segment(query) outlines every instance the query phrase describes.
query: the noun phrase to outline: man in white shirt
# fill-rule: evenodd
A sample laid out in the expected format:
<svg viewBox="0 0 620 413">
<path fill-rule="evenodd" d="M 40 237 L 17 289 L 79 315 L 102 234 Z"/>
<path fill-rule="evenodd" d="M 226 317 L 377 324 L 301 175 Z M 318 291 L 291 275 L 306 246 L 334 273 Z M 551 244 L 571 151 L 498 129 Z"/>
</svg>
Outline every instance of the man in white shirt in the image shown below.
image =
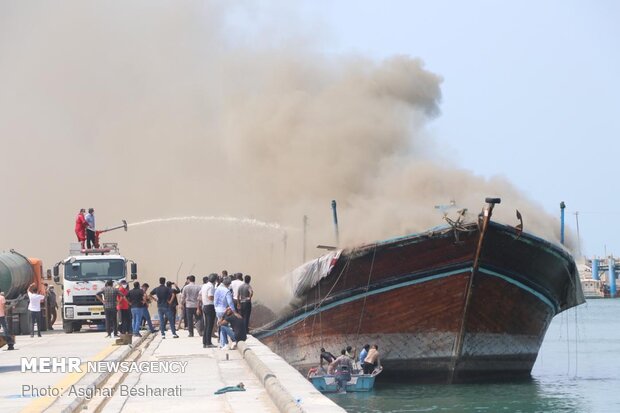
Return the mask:
<svg viewBox="0 0 620 413">
<path fill-rule="evenodd" d="M 237 311 L 238 310 L 240 309 L 238 305 L 238 295 L 239 287 L 244 284 L 243 278 L 243 274 L 241 273 L 236 273 L 235 275 L 234 273 L 234 278 L 231 283 L 231 288 L 233 295 L 233 299 L 236 306 Z"/>
<path fill-rule="evenodd" d="M 200 293 L 201 297 L 203 315 L 204 319 L 203 342 L 203 348 L 214 347 L 211 339 L 215 322 L 215 313 L 214 300 L 215 282 L 217 278 L 217 274 L 213 273 L 209 275 L 206 283 L 202 285 Z"/>
<path fill-rule="evenodd" d="M 34 325 L 36 321 L 37 327 L 37 331 L 38 337 L 41 337 L 42 316 L 41 315 L 41 304 L 45 297 L 45 296 L 37 293 L 37 288 L 35 283 L 32 283 L 28 289 L 29 303 L 28 308 L 31 318 L 31 332 L 30 336 L 34 338 Z"/>
</svg>

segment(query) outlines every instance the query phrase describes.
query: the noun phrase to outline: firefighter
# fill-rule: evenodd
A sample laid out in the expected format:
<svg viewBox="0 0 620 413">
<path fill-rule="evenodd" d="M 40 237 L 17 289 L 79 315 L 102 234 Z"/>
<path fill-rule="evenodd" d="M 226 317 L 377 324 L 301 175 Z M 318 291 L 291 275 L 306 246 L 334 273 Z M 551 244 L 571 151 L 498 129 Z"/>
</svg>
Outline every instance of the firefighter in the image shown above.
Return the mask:
<svg viewBox="0 0 620 413">
<path fill-rule="evenodd" d="M 86 231 L 87 245 L 88 248 L 99 248 L 96 232 L 95 221 L 94 210 L 93 208 L 89 208 L 85 218 L 87 225 Z"/>
<path fill-rule="evenodd" d="M 86 248 L 85 247 L 86 235 L 86 228 L 88 227 L 88 223 L 87 223 L 84 215 L 86 211 L 82 208 L 79 212 L 76 218 L 75 227 L 75 232 L 78 240 L 81 244 L 82 249 Z"/>
</svg>

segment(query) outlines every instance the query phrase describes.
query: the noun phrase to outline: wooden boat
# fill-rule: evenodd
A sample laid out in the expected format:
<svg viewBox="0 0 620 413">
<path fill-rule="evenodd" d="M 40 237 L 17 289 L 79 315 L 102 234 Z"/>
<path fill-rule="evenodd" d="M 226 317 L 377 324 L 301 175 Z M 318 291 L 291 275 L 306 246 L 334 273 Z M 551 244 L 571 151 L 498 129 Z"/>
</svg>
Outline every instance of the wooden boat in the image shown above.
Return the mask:
<svg viewBox="0 0 620 413">
<path fill-rule="evenodd" d="M 319 348 L 324 347 L 335 351 L 349 345 L 359 348 L 365 344 L 377 344 L 386 376 L 425 382 L 466 382 L 511 379 L 529 377 L 547 328 L 555 315 L 584 302 L 578 272 L 572 256 L 564 248 L 522 231 L 522 224 L 514 227 L 491 221 L 492 208 L 500 199 L 487 199 L 487 204 L 477 222 L 465 223 L 459 218 L 448 225 L 424 232 L 333 252 L 319 259 L 305 264 L 292 274 L 296 279 L 296 297 L 281 318 L 252 331 L 255 336 L 304 374 L 319 361 Z"/>
<path fill-rule="evenodd" d="M 349 392 L 367 392 L 372 390 L 374 386 L 375 377 L 381 373 L 383 367 L 379 367 L 370 374 L 366 374 L 355 372 L 351 375 L 351 379 L 347 382 L 344 390 L 339 390 L 335 375 L 331 374 L 325 374 L 319 373 L 317 369 L 313 369 L 308 373 L 308 378 L 316 389 L 324 393 Z"/>
</svg>

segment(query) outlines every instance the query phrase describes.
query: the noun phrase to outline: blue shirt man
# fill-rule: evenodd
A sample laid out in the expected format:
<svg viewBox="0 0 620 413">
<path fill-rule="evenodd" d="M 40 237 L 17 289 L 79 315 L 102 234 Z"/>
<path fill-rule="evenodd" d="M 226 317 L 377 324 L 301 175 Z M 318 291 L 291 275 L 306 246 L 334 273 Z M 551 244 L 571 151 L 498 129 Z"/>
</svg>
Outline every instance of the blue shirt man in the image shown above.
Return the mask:
<svg viewBox="0 0 620 413">
<path fill-rule="evenodd" d="M 95 223 L 94 210 L 93 208 L 89 208 L 88 212 L 85 217 L 85 219 L 88 224 L 88 229 L 92 231 L 96 230 L 95 229 Z"/>
<path fill-rule="evenodd" d="M 235 307 L 233 299 L 232 292 L 230 289 L 231 279 L 227 276 L 223 278 L 222 284 L 215 289 L 214 298 L 214 304 L 216 315 L 218 320 L 223 318 L 225 312 L 227 307 L 234 309 Z"/>
<path fill-rule="evenodd" d="M 89 249 L 93 247 L 98 249 L 98 242 L 96 234 L 95 224 L 94 209 L 89 207 L 87 215 L 86 213 L 85 220 L 88 225 L 86 232 L 87 240 L 87 248 Z"/>
<path fill-rule="evenodd" d="M 367 355 L 370 348 L 370 344 L 366 344 L 363 348 L 359 355 L 359 362 L 362 366 Z"/>
</svg>

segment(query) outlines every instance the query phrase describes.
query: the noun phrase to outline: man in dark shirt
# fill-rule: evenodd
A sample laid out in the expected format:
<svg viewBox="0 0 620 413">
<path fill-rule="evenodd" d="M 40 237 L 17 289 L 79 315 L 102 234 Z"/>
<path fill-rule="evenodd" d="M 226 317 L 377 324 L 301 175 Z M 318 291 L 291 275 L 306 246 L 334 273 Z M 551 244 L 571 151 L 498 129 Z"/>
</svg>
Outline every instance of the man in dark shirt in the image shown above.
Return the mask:
<svg viewBox="0 0 620 413">
<path fill-rule="evenodd" d="M 180 293 L 180 290 L 176 284 L 171 281 L 167 281 L 166 286 L 170 288 L 173 296 L 172 301 L 171 301 L 169 306 L 171 311 L 172 317 L 172 319 L 167 321 L 174 323 L 176 328 L 176 320 L 178 301 L 177 295 Z"/>
<path fill-rule="evenodd" d="M 230 349 L 235 349 L 237 341 L 245 341 L 247 337 L 245 330 L 245 324 L 241 315 L 235 312 L 228 306 L 223 317 L 217 324 L 221 327 L 220 340 L 221 347 L 224 348 L 228 343 L 227 337 L 231 339 Z"/>
<path fill-rule="evenodd" d="M 57 311 L 58 307 L 57 298 L 54 288 L 54 286 L 50 286 L 48 290 L 48 297 L 47 301 L 48 309 L 48 325 L 50 330 L 53 330 L 53 325 L 57 318 Z"/>
<path fill-rule="evenodd" d="M 105 315 L 105 325 L 107 334 L 106 338 L 111 337 L 112 331 L 115 337 L 118 336 L 117 314 L 116 310 L 116 306 L 118 294 L 118 290 L 113 287 L 113 281 L 109 279 L 106 283 L 104 288 L 100 292 L 96 294 L 97 299 L 103 303 Z"/>
<path fill-rule="evenodd" d="M 170 307 L 170 305 L 174 297 L 172 290 L 166 286 L 166 277 L 160 277 L 159 280 L 160 285 L 151 291 L 150 295 L 154 297 L 157 302 L 157 307 L 160 323 L 160 331 L 163 339 L 165 339 L 165 329 L 167 320 L 170 320 L 171 330 L 174 338 L 178 338 L 176 331 L 174 320 Z"/>
<path fill-rule="evenodd" d="M 320 367 L 323 368 L 323 361 L 326 361 L 328 365 L 328 370 L 329 372 L 329 367 L 334 360 L 335 362 L 335 357 L 332 353 L 328 352 L 323 348 L 321 348 L 320 351 Z"/>
<path fill-rule="evenodd" d="M 250 285 L 251 279 L 251 275 L 245 275 L 244 279 L 244 283 L 239 287 L 238 292 L 238 307 L 242 316 L 244 320 L 246 330 L 246 334 L 249 333 L 249 328 L 250 318 L 252 307 L 251 301 L 253 296 L 253 290 Z"/>
<path fill-rule="evenodd" d="M 143 315 L 143 310 L 146 306 L 145 301 L 145 294 L 143 290 L 142 290 L 138 281 L 133 284 L 134 285 L 133 289 L 129 291 L 127 298 L 131 306 L 132 319 L 133 331 L 134 336 L 139 337 L 141 336 L 139 332 L 141 320 Z"/>
</svg>

